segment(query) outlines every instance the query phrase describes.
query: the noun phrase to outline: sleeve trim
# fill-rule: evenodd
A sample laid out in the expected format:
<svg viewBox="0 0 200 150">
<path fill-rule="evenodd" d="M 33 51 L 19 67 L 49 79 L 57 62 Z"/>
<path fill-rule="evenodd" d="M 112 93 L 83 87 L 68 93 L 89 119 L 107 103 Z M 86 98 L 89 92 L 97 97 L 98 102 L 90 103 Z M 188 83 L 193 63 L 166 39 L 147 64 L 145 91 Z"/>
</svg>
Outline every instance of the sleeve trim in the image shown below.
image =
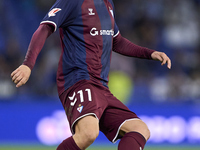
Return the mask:
<svg viewBox="0 0 200 150">
<path fill-rule="evenodd" d="M 57 27 L 56 23 L 52 22 L 54 21 L 50 21 L 46 20 L 48 21 L 43 21 L 39 24 L 43 24 L 47 23 L 48 24 L 52 24 L 54 27 L 54 33 L 57 29 Z"/>
<path fill-rule="evenodd" d="M 114 38 L 119 34 L 119 30 L 113 37 Z"/>
</svg>

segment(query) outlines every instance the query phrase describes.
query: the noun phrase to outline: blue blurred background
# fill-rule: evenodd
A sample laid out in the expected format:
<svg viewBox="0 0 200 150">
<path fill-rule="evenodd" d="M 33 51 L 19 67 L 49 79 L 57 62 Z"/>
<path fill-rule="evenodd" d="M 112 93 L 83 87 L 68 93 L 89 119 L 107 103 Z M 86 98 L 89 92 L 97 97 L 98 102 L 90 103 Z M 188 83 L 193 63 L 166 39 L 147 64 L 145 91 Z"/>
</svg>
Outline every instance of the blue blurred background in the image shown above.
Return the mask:
<svg viewBox="0 0 200 150">
<path fill-rule="evenodd" d="M 159 62 L 148 60 L 136 59 L 123 56 L 113 53 L 111 65 L 110 80 L 109 84 L 111 91 L 133 111 L 137 113 L 148 125 L 152 134 L 148 144 L 177 144 L 200 145 L 200 57 L 200 0 L 114 0 L 116 17 L 116 21 L 123 36 L 138 45 L 165 52 L 172 59 L 172 69 L 168 70 L 166 66 L 161 66 Z M 0 144 L 11 143 L 39 143 L 47 145 L 56 145 L 70 134 L 67 120 L 60 102 L 57 96 L 56 81 L 56 73 L 58 60 L 61 50 L 58 32 L 54 33 L 47 41 L 37 60 L 30 79 L 26 85 L 17 89 L 10 79 L 10 73 L 22 63 L 25 55 L 32 35 L 37 28 L 41 20 L 45 15 L 56 0 L 1 0 L 0 3 Z M 97 141 L 102 142 L 108 142 L 102 134 L 98 137 Z"/>
</svg>

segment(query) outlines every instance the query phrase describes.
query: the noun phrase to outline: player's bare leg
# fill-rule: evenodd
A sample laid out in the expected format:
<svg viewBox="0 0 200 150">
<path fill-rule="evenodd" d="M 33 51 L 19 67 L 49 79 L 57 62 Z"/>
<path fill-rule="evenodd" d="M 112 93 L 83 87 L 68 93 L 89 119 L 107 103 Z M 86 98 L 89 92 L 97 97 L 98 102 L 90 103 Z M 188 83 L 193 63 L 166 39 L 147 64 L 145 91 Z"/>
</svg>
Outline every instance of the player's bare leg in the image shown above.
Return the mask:
<svg viewBox="0 0 200 150">
<path fill-rule="evenodd" d="M 97 137 L 99 133 L 99 123 L 98 119 L 93 116 L 87 116 L 83 118 L 79 119 L 75 125 L 75 134 L 71 137 L 70 137 L 65 140 L 58 146 L 57 150 L 84 150 L 94 142 L 94 141 Z"/>
<path fill-rule="evenodd" d="M 123 135 L 126 133 L 131 132 L 137 132 L 143 135 L 147 142 L 147 140 L 148 140 L 150 136 L 150 132 L 147 126 L 142 120 L 138 119 L 134 120 L 130 120 L 125 122 L 120 129 L 120 134 Z"/>
<path fill-rule="evenodd" d="M 147 126 L 142 120 L 136 119 L 135 120 L 131 120 L 127 121 L 121 126 L 120 131 L 120 135 L 122 135 L 123 136 L 119 144 L 118 149 L 119 150 L 123 149 L 124 150 L 141 150 L 143 149 L 146 142 L 149 138 L 150 136 L 150 132 Z"/>
<path fill-rule="evenodd" d="M 93 116 L 87 116 L 79 120 L 75 126 L 75 133 L 73 137 L 76 143 L 80 149 L 85 149 L 93 143 L 99 134 L 99 123 L 98 119 Z"/>
</svg>

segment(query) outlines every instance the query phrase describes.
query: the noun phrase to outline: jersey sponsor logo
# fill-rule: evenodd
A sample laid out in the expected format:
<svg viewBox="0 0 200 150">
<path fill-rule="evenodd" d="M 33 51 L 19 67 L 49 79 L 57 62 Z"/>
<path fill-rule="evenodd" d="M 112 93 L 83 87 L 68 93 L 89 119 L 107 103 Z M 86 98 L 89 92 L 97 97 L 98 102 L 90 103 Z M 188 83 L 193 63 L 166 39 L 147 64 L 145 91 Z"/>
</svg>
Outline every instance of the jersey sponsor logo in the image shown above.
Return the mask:
<svg viewBox="0 0 200 150">
<path fill-rule="evenodd" d="M 55 8 L 51 10 L 48 14 L 49 17 L 56 16 L 56 13 L 62 10 L 62 9 L 59 8 Z"/>
<path fill-rule="evenodd" d="M 89 14 L 90 15 L 95 15 L 94 11 L 93 13 L 93 8 L 88 8 Z"/>
<path fill-rule="evenodd" d="M 114 33 L 113 29 L 109 30 L 96 30 L 98 29 L 94 27 L 90 30 L 90 34 L 93 36 L 100 35 L 109 35 L 113 36 L 114 34 Z"/>
<path fill-rule="evenodd" d="M 91 35 L 94 36 L 98 35 L 99 34 L 97 30 L 97 28 L 93 27 L 90 32 Z"/>
</svg>

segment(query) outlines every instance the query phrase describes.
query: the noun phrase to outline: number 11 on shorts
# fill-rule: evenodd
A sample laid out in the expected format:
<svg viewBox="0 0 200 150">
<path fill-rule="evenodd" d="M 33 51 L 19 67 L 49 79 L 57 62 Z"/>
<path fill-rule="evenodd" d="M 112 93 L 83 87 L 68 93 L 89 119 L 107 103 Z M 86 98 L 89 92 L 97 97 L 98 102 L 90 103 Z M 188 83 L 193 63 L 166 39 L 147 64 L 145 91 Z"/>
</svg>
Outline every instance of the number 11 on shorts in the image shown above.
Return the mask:
<svg viewBox="0 0 200 150">
<path fill-rule="evenodd" d="M 74 102 L 69 103 L 72 105 L 70 106 L 74 106 L 77 101 L 77 97 L 75 96 L 78 94 L 80 97 L 80 101 L 81 103 L 84 102 L 83 90 L 79 90 L 77 93 L 77 94 L 75 93 L 74 91 L 73 96 L 69 97 L 69 99 Z M 89 89 L 85 89 L 84 93 L 85 92 L 87 92 L 88 96 L 88 101 L 92 101 L 91 90 Z"/>
</svg>

